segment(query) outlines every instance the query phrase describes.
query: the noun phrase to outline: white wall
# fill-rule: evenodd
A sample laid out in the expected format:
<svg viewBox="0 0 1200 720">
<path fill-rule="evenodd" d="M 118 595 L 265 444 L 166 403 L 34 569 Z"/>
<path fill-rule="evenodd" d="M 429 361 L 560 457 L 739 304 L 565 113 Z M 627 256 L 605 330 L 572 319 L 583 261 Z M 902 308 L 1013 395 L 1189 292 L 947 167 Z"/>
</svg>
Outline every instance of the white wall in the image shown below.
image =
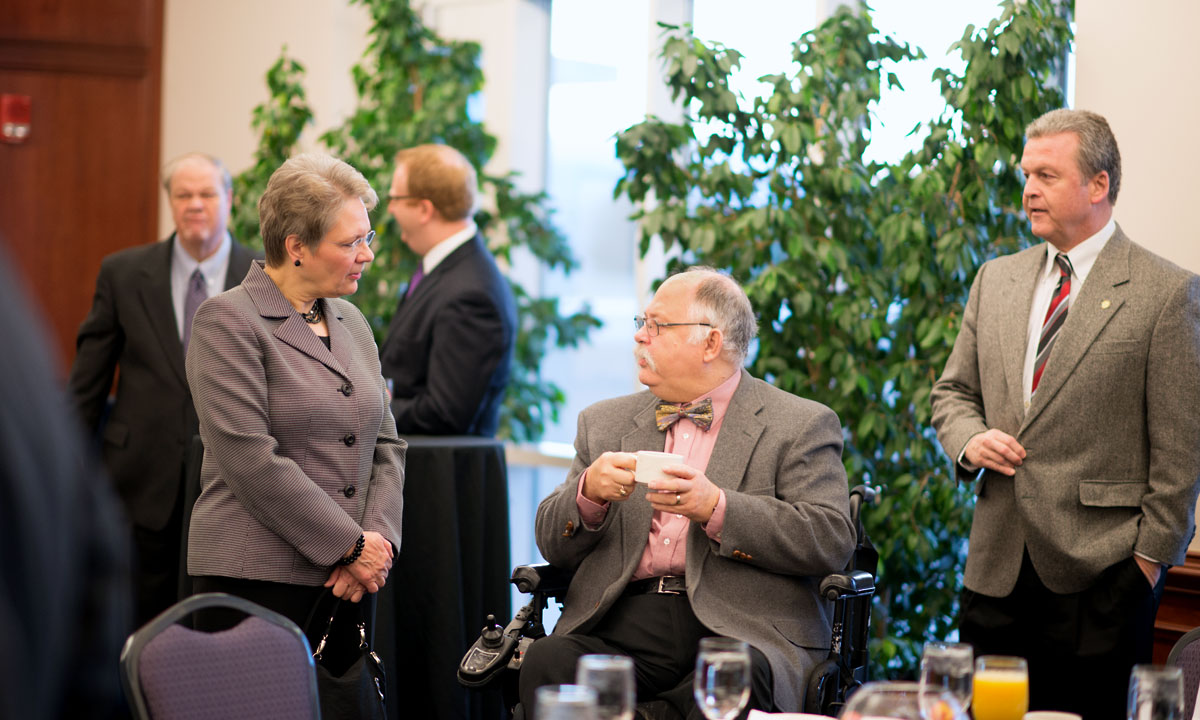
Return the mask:
<svg viewBox="0 0 1200 720">
<path fill-rule="evenodd" d="M 1075 108 L 1095 111 L 1107 117 L 1122 151 L 1123 179 L 1114 217 L 1135 241 L 1195 272 L 1200 272 L 1200 244 L 1193 204 L 1200 196 L 1200 138 L 1195 121 L 1200 114 L 1200 87 L 1192 76 L 1197 57 L 1196 34 L 1200 24 L 1200 4 L 1190 0 L 1157 0 L 1151 4 L 1117 0 L 1076 0 L 1077 66 Z"/>
<path fill-rule="evenodd" d="M 1157 0 L 1151 4 L 1114 0 L 1076 0 L 1077 82 L 1074 107 L 1098 112 L 1108 119 L 1122 151 L 1122 182 L 1114 217 L 1134 240 L 1182 266 L 1200 273 L 1200 238 L 1193 205 L 1200 196 L 1200 137 L 1195 119 L 1200 115 L 1200 91 L 1192 72 L 1197 55 L 1194 37 L 1200 25 L 1200 4 L 1190 0 Z M 1200 539 L 1194 539 L 1190 550 L 1200 552 Z"/>
<path fill-rule="evenodd" d="M 161 153 L 164 162 L 183 153 L 200 150 L 220 157 L 235 175 L 249 166 L 258 140 L 250 125 L 252 109 L 269 97 L 264 77 L 286 43 L 289 54 L 306 68 L 305 88 L 315 122 L 300 140 L 304 149 L 315 148 L 318 134 L 336 125 L 354 109 L 356 98 L 349 70 L 365 49 L 369 19 L 364 7 L 326 0 L 165 0 Z M 168 204 L 160 203 L 159 233 L 164 236 L 172 230 Z"/>
</svg>

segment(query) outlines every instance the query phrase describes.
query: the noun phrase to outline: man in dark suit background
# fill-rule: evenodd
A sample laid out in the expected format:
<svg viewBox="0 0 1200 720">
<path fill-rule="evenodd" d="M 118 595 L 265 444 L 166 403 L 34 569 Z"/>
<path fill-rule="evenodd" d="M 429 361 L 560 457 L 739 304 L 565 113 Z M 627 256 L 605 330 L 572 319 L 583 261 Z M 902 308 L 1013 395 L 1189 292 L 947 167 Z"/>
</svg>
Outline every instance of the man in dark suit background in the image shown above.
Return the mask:
<svg viewBox="0 0 1200 720">
<path fill-rule="evenodd" d="M 953 352 L 933 390 L 933 423 L 962 480 L 979 476 L 962 603 L 961 635 L 980 654 L 1020 655 L 1029 660 L 1031 709 L 1069 710 L 1091 720 L 1123 718 L 1131 665 L 1151 660 L 1154 620 L 1163 587 L 1164 566 L 1181 563 L 1193 533 L 1200 461 L 1200 279 L 1132 242 L 1112 218 L 1121 176 L 1120 152 L 1105 118 L 1087 111 L 1055 110 L 1029 124 L 1021 166 L 1026 178 L 1023 203 L 1034 233 L 1047 243 L 986 263 L 976 276 Z"/>
<path fill-rule="evenodd" d="M 803 706 L 808 672 L 827 656 L 831 636 L 829 604 L 817 594 L 820 577 L 843 568 L 854 547 L 840 422 L 828 407 L 790 394 L 750 376 L 742 366 L 758 325 L 747 296 L 732 279 L 707 268 L 695 268 L 665 280 L 637 322 L 635 355 L 646 391 L 593 404 L 579 415 L 575 459 L 566 481 L 539 505 L 536 520 L 537 545 L 549 563 L 575 571 L 555 633 L 530 645 L 519 676 L 521 703 L 532 713 L 538 686 L 573 682 L 577 658 L 589 652 L 633 657 L 638 699 L 650 703 L 646 717 L 700 719 L 691 689 L 699 639 L 719 634 L 749 643 L 753 663 L 750 708 L 797 713 Z M 635 483 L 638 450 L 676 452 L 684 462 L 665 466 L 666 478 Z"/>
<path fill-rule="evenodd" d="M 133 527 L 136 622 L 140 625 L 178 600 L 184 462 L 192 438 L 198 431 L 198 422 L 186 380 L 184 362 L 191 317 L 200 302 L 240 283 L 254 256 L 231 239 L 227 227 L 232 201 L 232 183 L 228 170 L 214 157 L 194 152 L 170 162 L 164 172 L 164 183 L 176 230 L 166 241 L 121 250 L 104 259 L 97 279 L 93 305 L 78 332 L 76 357 L 69 377 L 69 390 L 88 431 L 102 433 L 102 457 Z M 106 403 L 119 367 L 115 403 L 105 419 Z"/>
<path fill-rule="evenodd" d="M 418 269 L 399 303 L 380 352 L 383 375 L 392 382 L 392 409 L 400 434 L 494 436 L 510 370 L 516 335 L 515 301 L 511 290 L 471 218 L 475 207 L 477 184 L 475 169 L 461 153 L 445 145 L 423 145 L 399 151 L 387 204 L 399 227 L 405 244 L 421 257 Z"/>
</svg>

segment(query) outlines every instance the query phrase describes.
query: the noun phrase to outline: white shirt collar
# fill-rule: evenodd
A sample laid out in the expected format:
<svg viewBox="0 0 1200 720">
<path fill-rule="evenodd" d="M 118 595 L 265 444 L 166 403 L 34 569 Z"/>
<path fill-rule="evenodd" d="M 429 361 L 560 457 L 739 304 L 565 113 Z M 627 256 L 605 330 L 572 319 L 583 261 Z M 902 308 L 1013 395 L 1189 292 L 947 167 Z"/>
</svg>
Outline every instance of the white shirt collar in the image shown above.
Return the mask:
<svg viewBox="0 0 1200 720">
<path fill-rule="evenodd" d="M 1096 233 L 1066 253 L 1078 285 L 1082 285 L 1099 255 L 1109 240 L 1115 232 L 1116 226 L 1115 219 L 1110 217 L 1109 222 Z M 1055 258 L 1059 252 L 1052 243 L 1045 243 L 1047 256 L 1042 275 L 1043 279 L 1057 273 Z"/>
<path fill-rule="evenodd" d="M 429 275 L 448 255 L 474 237 L 478 231 L 474 222 L 468 222 L 466 227 L 443 240 L 429 250 L 422 259 L 422 265 L 425 275 Z"/>
<path fill-rule="evenodd" d="M 201 262 L 197 262 L 188 252 L 181 247 L 177 235 L 174 242 L 172 263 L 175 269 L 182 277 L 189 278 L 198 267 L 202 274 L 210 284 L 219 277 L 223 281 L 224 271 L 231 251 L 232 239 L 227 230 L 216 252 Z"/>
</svg>

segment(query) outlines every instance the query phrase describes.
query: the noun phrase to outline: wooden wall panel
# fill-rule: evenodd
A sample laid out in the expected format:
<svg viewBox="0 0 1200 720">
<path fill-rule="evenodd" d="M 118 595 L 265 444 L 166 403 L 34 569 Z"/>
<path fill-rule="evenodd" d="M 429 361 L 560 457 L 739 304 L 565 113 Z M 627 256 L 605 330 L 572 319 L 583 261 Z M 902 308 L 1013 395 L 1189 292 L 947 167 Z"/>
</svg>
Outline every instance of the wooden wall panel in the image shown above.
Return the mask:
<svg viewBox="0 0 1200 720">
<path fill-rule="evenodd" d="M 1162 601 L 1156 619 L 1154 657 L 1155 662 L 1164 664 L 1170 650 L 1182 635 L 1193 628 L 1200 627 L 1200 553 L 1188 553 L 1186 564 L 1169 569 Z"/>
<path fill-rule="evenodd" d="M 4 3 L 0 11 L 0 92 L 32 96 L 31 136 L 25 144 L 0 144 L 0 232 L 43 309 L 66 367 L 73 357 L 74 336 L 89 307 L 101 258 L 117 249 L 156 240 L 161 79 L 162 0 L 29 0 L 21 3 Z"/>
</svg>

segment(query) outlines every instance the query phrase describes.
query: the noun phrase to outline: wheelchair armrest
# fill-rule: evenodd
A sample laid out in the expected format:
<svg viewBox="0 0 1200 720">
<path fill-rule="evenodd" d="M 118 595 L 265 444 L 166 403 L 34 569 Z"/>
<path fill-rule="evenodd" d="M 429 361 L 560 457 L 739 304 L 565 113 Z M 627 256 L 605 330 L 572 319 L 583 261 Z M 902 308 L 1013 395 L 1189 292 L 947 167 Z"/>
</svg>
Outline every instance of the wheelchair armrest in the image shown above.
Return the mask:
<svg viewBox="0 0 1200 720">
<path fill-rule="evenodd" d="M 825 576 L 819 586 L 819 591 L 822 596 L 831 601 L 848 598 L 867 597 L 874 593 L 875 586 L 873 575 L 864 571 L 850 571 L 845 573 L 836 573 Z"/>
<path fill-rule="evenodd" d="M 574 573 L 570 571 L 545 563 L 540 564 L 522 565 L 514 568 L 510 581 L 520 592 L 528 594 L 537 592 L 549 597 L 558 598 L 565 595 Z"/>
</svg>

